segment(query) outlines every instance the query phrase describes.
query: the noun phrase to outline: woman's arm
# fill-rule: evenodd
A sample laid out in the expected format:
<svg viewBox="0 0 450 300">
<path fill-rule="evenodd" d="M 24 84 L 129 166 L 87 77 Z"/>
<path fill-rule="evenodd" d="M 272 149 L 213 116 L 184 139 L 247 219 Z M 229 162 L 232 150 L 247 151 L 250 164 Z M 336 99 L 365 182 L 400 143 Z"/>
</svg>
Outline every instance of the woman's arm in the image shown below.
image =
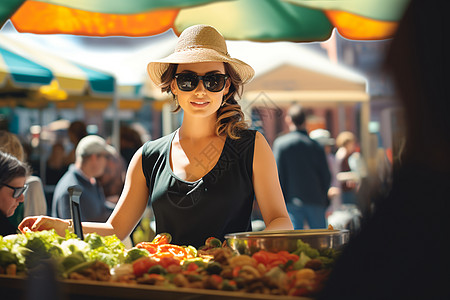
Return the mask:
<svg viewBox="0 0 450 300">
<path fill-rule="evenodd" d="M 83 222 L 83 233 L 91 233 L 95 232 L 103 236 L 116 234 L 118 238 L 122 240 L 129 236 L 133 229 L 139 221 L 146 207 L 149 194 L 142 168 L 142 149 L 139 149 L 132 158 L 127 173 L 125 181 L 124 189 L 114 210 L 106 223 L 88 222 Z M 22 231 L 27 227 L 33 231 L 48 230 L 54 228 L 58 234 L 64 236 L 65 232 L 69 225 L 69 221 L 45 216 L 26 217 L 19 225 L 19 229 Z"/>
<path fill-rule="evenodd" d="M 293 226 L 288 215 L 282 191 L 280 186 L 276 163 L 271 149 L 266 140 L 261 133 L 256 132 L 253 166 L 253 184 L 257 201 L 266 226 L 266 230 L 288 230 L 293 229 Z"/>
<path fill-rule="evenodd" d="M 124 187 L 117 204 L 114 210 L 106 223 L 83 222 L 83 230 L 86 232 L 96 232 L 101 235 L 109 235 L 116 234 L 119 239 L 124 239 L 130 235 L 132 231 L 138 223 L 144 212 L 148 201 L 149 193 L 146 183 L 145 177 L 142 168 L 142 147 L 135 154 L 130 162 L 126 175 Z"/>
</svg>

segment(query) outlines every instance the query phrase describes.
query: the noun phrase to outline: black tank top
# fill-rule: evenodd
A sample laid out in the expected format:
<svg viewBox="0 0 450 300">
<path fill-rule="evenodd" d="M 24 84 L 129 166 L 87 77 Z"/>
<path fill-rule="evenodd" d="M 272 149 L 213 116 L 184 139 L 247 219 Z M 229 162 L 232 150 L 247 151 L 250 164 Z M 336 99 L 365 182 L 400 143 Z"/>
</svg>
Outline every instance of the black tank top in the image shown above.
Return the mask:
<svg viewBox="0 0 450 300">
<path fill-rule="evenodd" d="M 208 237 L 215 237 L 223 240 L 225 234 L 236 232 L 251 231 L 251 215 L 254 197 L 254 192 L 252 178 L 252 172 L 255 138 L 256 130 L 244 130 L 241 135 L 241 139 L 235 140 L 227 137 L 222 151 L 218 161 L 211 171 L 195 182 L 190 182 L 182 180 L 173 173 L 170 164 L 170 149 L 175 133 L 144 143 L 142 155 L 142 165 L 150 195 L 150 200 L 155 217 L 157 233 L 167 232 L 173 236 L 172 243 L 180 245 L 191 245 L 197 247 L 203 245 Z M 218 148 L 204 149 L 205 162 L 209 151 L 220 151 Z"/>
</svg>

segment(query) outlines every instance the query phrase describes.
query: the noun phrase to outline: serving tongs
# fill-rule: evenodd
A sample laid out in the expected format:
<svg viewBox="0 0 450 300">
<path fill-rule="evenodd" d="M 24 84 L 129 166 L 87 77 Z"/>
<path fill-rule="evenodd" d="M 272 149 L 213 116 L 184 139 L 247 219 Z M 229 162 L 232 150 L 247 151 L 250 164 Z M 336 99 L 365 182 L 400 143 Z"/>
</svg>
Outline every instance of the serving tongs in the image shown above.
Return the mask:
<svg viewBox="0 0 450 300">
<path fill-rule="evenodd" d="M 68 188 L 70 203 L 71 212 L 73 228 L 74 228 L 74 232 L 77 236 L 79 238 L 84 241 L 82 226 L 81 222 L 80 203 L 80 197 L 82 193 L 82 189 L 79 185 L 75 185 Z"/>
</svg>

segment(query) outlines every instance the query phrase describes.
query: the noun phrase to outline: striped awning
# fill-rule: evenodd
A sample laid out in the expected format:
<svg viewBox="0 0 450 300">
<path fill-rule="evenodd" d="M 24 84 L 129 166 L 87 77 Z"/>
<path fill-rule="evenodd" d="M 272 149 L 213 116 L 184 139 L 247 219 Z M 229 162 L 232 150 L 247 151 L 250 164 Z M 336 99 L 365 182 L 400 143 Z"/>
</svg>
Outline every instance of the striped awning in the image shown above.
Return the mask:
<svg viewBox="0 0 450 300">
<path fill-rule="evenodd" d="M 181 1 L 171 0 L 135 0 L 131 1 L 111 0 L 72 1 L 62 0 L 41 0 L 37 1 L 11 0 L 0 4 L 0 23 L 10 18 L 17 31 L 43 34 L 58 33 L 92 36 L 149 36 L 159 34 L 171 29 L 177 34 L 192 25 L 201 23 L 213 25 L 229 40 L 278 41 L 323 41 L 329 38 L 335 27 L 344 38 L 359 40 L 374 40 L 391 38 L 409 0 L 236 0 L 232 1 L 196 0 L 185 0 Z"/>
<path fill-rule="evenodd" d="M 114 77 L 110 74 L 80 65 L 46 52 L 29 46 L 22 43 L 18 40 L 0 34 L 0 88 L 8 84 L 18 88 L 38 88 L 45 85 L 56 84 L 59 89 L 64 91 L 70 96 L 77 96 L 88 95 L 111 98 L 114 92 Z"/>
<path fill-rule="evenodd" d="M 39 86 L 49 84 L 53 78 L 52 72 L 47 68 L 8 49 L 3 47 L 2 39 L 0 36 L 0 87 L 5 86 L 9 77 L 14 86 L 27 88 L 30 87 Z"/>
</svg>

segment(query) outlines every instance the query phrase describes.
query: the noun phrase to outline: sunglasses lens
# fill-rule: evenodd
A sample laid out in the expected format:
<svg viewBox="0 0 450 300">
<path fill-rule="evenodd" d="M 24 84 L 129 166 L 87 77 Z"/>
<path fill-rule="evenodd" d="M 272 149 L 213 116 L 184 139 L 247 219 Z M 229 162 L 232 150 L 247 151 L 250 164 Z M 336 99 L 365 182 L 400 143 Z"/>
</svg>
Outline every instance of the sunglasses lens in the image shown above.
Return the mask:
<svg viewBox="0 0 450 300">
<path fill-rule="evenodd" d="M 25 185 L 24 187 L 19 188 L 15 188 L 13 194 L 13 198 L 18 198 L 27 190 L 28 186 L 29 185 Z"/>
<path fill-rule="evenodd" d="M 222 74 L 214 74 L 212 75 L 207 75 L 203 77 L 203 82 L 205 86 L 206 89 L 212 92 L 218 92 L 222 90 L 224 88 L 226 80 L 226 76 Z"/>
<path fill-rule="evenodd" d="M 218 92 L 224 89 L 227 77 L 225 74 L 214 74 L 210 75 L 200 76 L 194 73 L 180 73 L 175 76 L 177 83 L 178 88 L 183 91 L 192 91 L 196 88 L 199 83 L 200 79 L 202 79 L 204 85 L 207 90 L 211 92 Z"/>
<path fill-rule="evenodd" d="M 177 74 L 176 78 L 178 87 L 178 88 L 183 91 L 190 91 L 194 90 L 197 86 L 199 82 L 199 78 L 196 74 L 188 73 Z"/>
</svg>

